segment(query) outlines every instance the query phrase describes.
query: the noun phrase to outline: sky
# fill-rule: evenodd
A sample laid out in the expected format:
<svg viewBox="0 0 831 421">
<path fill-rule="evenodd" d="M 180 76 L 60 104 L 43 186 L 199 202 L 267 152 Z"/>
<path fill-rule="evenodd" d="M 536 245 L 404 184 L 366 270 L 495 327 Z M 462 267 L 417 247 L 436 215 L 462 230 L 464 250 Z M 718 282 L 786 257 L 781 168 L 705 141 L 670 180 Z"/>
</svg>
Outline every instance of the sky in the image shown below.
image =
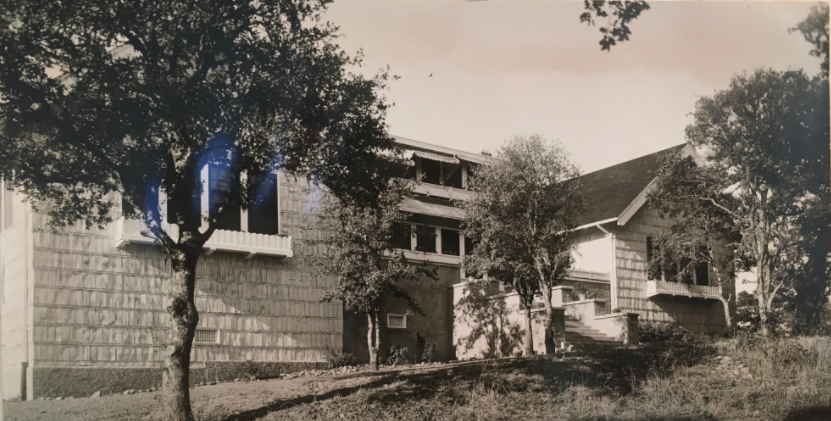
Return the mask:
<svg viewBox="0 0 831 421">
<path fill-rule="evenodd" d="M 691 123 L 696 100 L 728 87 L 733 74 L 760 68 L 805 69 L 810 75 L 819 72 L 819 59 L 809 56 L 810 45 L 797 33 L 786 32 L 805 17 L 814 3 L 680 2 L 650 2 L 651 9 L 631 24 L 632 38 L 607 52 L 599 50 L 600 31 L 579 22 L 583 2 L 435 1 L 340 1 L 333 3 L 324 17 L 341 28 L 340 46 L 351 54 L 363 49 L 364 59 L 360 72 L 371 76 L 388 65 L 391 73 L 401 78 L 390 82 L 386 96 L 394 104 L 387 116 L 391 134 L 472 152 L 494 151 L 512 136 L 538 134 L 552 141 L 559 141 L 585 173 L 683 143 L 685 127 Z"/>
<path fill-rule="evenodd" d="M 364 51 L 363 66 L 357 70 L 369 76 L 386 67 L 401 79 L 390 82 L 386 96 L 394 104 L 387 116 L 391 134 L 472 152 L 495 151 L 512 136 L 537 134 L 561 143 L 584 173 L 589 172 L 683 143 L 685 127 L 693 121 L 691 115 L 698 99 L 728 87 L 735 74 L 760 68 L 805 69 L 810 75 L 819 72 L 819 59 L 809 56 L 810 45 L 799 34 L 786 31 L 806 17 L 813 2 L 650 2 L 650 8 L 631 24 L 631 38 L 608 52 L 599 50 L 600 31 L 579 22 L 583 2 L 559 1 L 363 1 L 341 0 L 332 4 L 325 18 L 341 28 L 340 46 L 349 53 Z M 742 279 L 754 280 L 752 274 L 741 274 L 738 290 L 754 289 L 754 283 L 740 283 Z"/>
</svg>

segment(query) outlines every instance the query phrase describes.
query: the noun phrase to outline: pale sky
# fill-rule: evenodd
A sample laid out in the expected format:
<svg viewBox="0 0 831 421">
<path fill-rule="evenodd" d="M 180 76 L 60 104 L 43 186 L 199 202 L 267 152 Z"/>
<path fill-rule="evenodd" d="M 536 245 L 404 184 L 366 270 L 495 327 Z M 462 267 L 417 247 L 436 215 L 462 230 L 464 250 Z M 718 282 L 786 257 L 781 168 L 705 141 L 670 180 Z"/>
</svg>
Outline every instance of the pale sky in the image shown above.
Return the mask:
<svg viewBox="0 0 831 421">
<path fill-rule="evenodd" d="M 583 2 L 505 2 L 483 1 L 380 2 L 336 1 L 325 17 L 340 27 L 344 35 L 339 44 L 349 53 L 362 49 L 366 55 L 361 71 L 369 75 L 386 66 L 401 79 L 390 82 L 388 97 L 395 105 L 388 114 L 391 134 L 474 152 L 497 149 L 505 139 L 517 135 L 539 134 L 562 143 L 585 173 L 682 143 L 696 99 L 727 87 L 733 74 L 766 66 L 779 70 L 804 68 L 810 75 L 819 72 L 819 60 L 808 55 L 810 46 L 799 33 L 790 34 L 786 31 L 807 16 L 812 3 L 776 3 L 650 2 L 651 9 L 630 25 L 633 33 L 629 41 L 614 47 L 611 52 L 599 51 L 600 31 L 579 22 Z"/>
</svg>

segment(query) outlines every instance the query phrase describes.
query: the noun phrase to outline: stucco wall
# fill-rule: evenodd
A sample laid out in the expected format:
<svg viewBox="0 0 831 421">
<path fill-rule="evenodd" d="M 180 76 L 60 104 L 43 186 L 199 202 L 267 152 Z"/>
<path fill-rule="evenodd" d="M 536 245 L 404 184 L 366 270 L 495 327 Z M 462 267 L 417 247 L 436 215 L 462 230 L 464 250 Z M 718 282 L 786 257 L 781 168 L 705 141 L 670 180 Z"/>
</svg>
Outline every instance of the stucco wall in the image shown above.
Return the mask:
<svg viewBox="0 0 831 421">
<path fill-rule="evenodd" d="M 646 298 L 647 270 L 647 255 L 646 238 L 650 235 L 656 235 L 671 225 L 671 221 L 659 217 L 656 211 L 645 206 L 622 227 L 615 227 L 618 307 L 624 312 L 637 312 L 640 316 L 640 321 L 675 321 L 691 331 L 698 332 L 718 333 L 722 331 L 725 325 L 723 306 L 719 300 L 665 296 Z M 723 296 L 731 296 L 731 312 L 735 312 L 735 283 L 731 281 L 723 285 Z M 722 245 L 716 248 L 716 255 L 727 256 L 728 250 Z M 714 271 L 710 268 L 710 285 L 716 285 Z"/>
<path fill-rule="evenodd" d="M 407 313 L 407 305 L 402 300 L 392 299 L 384 304 L 380 313 L 381 341 L 379 357 L 387 358 L 390 346 L 406 347 L 411 362 L 421 362 L 423 348 L 431 342 L 435 345 L 433 357 L 435 361 L 446 361 L 455 358 L 452 338 L 453 318 L 452 285 L 460 282 L 460 272 L 458 267 L 446 266 L 431 266 L 437 269 L 438 281 L 429 280 L 419 283 L 403 283 L 402 287 L 414 298 L 423 311 L 424 315 L 413 313 L 407 315 L 407 329 L 387 328 L 387 313 L 402 314 Z M 345 318 L 344 351 L 352 353 L 358 361 L 364 363 L 368 361 L 367 334 L 367 320 L 365 315 L 348 314 Z M 419 335 L 423 340 L 423 346 L 419 342 Z"/>
<path fill-rule="evenodd" d="M 29 315 L 27 304 L 29 300 L 27 278 L 30 274 L 29 259 L 31 253 L 27 215 L 27 205 L 21 201 L 22 196 L 15 194 L 12 214 L 13 225 L 0 233 L 0 277 L 2 296 L 0 306 L 2 310 L 2 351 L 3 399 L 20 399 L 25 393 L 24 382 L 25 376 L 24 365 L 28 360 L 28 333 L 27 326 Z"/>
</svg>

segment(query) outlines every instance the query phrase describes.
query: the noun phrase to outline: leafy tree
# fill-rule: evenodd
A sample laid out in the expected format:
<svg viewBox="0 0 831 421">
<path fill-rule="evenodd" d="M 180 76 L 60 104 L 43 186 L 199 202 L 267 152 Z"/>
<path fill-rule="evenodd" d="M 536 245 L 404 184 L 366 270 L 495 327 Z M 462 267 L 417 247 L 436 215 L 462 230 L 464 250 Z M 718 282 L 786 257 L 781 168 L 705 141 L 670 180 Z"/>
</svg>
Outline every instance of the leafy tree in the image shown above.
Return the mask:
<svg viewBox="0 0 831 421">
<path fill-rule="evenodd" d="M 380 194 L 376 205 L 368 206 L 348 197 L 338 198 L 330 195 L 324 198 L 315 222 L 309 229 L 319 234 L 313 234 L 307 244 L 324 246 L 319 254 L 304 256 L 316 276 L 336 276 L 338 282 L 323 296 L 324 301 L 339 300 L 343 302 L 344 309 L 366 315 L 368 322 L 367 340 L 370 364 L 377 371 L 380 340 L 379 312 L 383 303 L 393 297 L 405 301 L 411 310 L 423 314 L 417 302 L 404 290 L 400 288 L 402 282 L 418 282 L 436 279 L 436 273 L 428 267 L 407 262 L 402 252 L 395 250 L 400 238 L 409 239 L 412 234 L 407 219 L 409 215 L 398 208 L 402 200 L 410 191 L 412 187 L 406 180 L 390 180 L 390 187 Z"/>
<path fill-rule="evenodd" d="M 712 268 L 716 283 L 720 288 L 735 279 L 735 268 L 746 268 L 749 262 L 742 260 L 743 255 L 730 253 L 725 256 L 718 256 L 717 247 L 739 248 L 741 236 L 735 229 L 734 222 L 727 213 L 710 201 L 698 200 L 679 200 L 666 192 L 682 193 L 695 192 L 702 186 L 715 186 L 719 184 L 720 172 L 712 167 L 699 167 L 691 157 L 684 157 L 679 153 L 663 156 L 654 190 L 648 194 L 649 205 L 658 211 L 661 217 L 674 221 L 669 228 L 653 237 L 653 252 L 648 269 L 652 278 L 660 280 L 662 273 L 669 281 L 692 283 L 697 271 L 708 267 Z M 729 303 L 737 298 L 731 295 L 720 296 L 725 316 L 725 333 L 733 330 Z"/>
<path fill-rule="evenodd" d="M 768 335 L 768 318 L 775 298 L 784 285 L 784 279 L 776 279 L 774 272 L 787 258 L 792 248 L 798 247 L 803 238 L 798 233 L 798 219 L 813 202 L 814 195 L 807 188 L 813 176 L 799 169 L 811 163 L 799 151 L 813 150 L 822 130 L 815 122 L 827 117 L 828 109 L 821 107 L 822 84 L 809 78 L 801 71 L 758 70 L 754 73 L 735 76 L 729 88 L 697 102 L 694 114 L 695 122 L 687 127 L 686 136 L 689 143 L 705 152 L 703 168 L 695 170 L 691 165 L 663 167 L 654 196 L 678 202 L 676 206 L 682 209 L 700 209 L 704 202 L 714 212 L 720 212 L 740 236 L 735 252 L 739 259 L 754 265 L 758 282 L 756 291 L 762 334 Z"/>
<path fill-rule="evenodd" d="M 628 41 L 631 33 L 629 26 L 631 22 L 639 17 L 641 13 L 650 9 L 650 7 L 646 1 L 616 1 L 594 0 L 584 0 L 584 4 L 585 12 L 581 14 L 580 19 L 581 23 L 585 23 L 592 26 L 596 26 L 596 19 L 605 19 L 605 25 L 600 25 L 599 30 L 603 36 L 600 42 L 601 50 L 611 51 L 611 47 L 620 42 Z"/>
<path fill-rule="evenodd" d="M 529 316 L 534 294 L 541 294 L 546 309 L 545 336 L 546 352 L 553 352 L 555 341 L 551 296 L 553 287 L 561 283 L 572 263 L 572 231 L 577 225 L 577 217 L 584 207 L 584 201 L 577 182 L 567 182 L 579 176 L 578 168 L 570 163 L 566 151 L 558 144 L 551 144 L 538 136 L 512 138 L 499 152 L 498 159 L 474 173 L 470 183 L 473 194 L 471 200 L 459 203 L 466 213 L 466 234 L 479 242 L 465 263 L 472 268 L 513 286 L 518 291 Z"/>
<path fill-rule="evenodd" d="M 797 171 L 807 174 L 806 187 L 812 196 L 797 222 L 801 239 L 797 254 L 791 261 L 793 299 L 787 304 L 794 313 L 794 334 L 811 334 L 823 329 L 822 318 L 827 315 L 828 298 L 831 293 L 831 229 L 831 189 L 829 185 L 831 170 L 831 148 L 829 148 L 828 40 L 829 8 L 828 3 L 820 3 L 812 8 L 807 18 L 789 31 L 800 31 L 814 47 L 809 54 L 822 58 L 821 71 L 814 82 L 819 92 L 810 98 L 818 112 L 814 116 L 811 127 L 815 128 L 813 137 L 796 148 L 792 159 Z"/>
<path fill-rule="evenodd" d="M 347 72 L 346 67 L 360 64 L 360 57 L 351 58 L 334 44 L 338 28 L 320 21 L 328 1 L 192 1 L 137 2 L 13 0 L 0 4 L 0 119 L 3 123 L 0 139 L 0 173 L 12 186 L 23 191 L 36 209 L 43 199 L 52 224 L 59 227 L 83 219 L 88 226 L 110 223 L 113 203 L 104 198 L 116 191 L 125 201 L 124 216 L 142 218 L 149 228 L 145 234 L 159 242 L 171 264 L 170 293 L 171 339 L 167 348 L 163 378 L 168 419 L 193 420 L 188 388 L 191 345 L 199 317 L 194 302 L 197 263 L 204 243 L 210 238 L 227 209 L 252 204 L 257 186 L 253 180 L 267 178 L 278 168 L 308 176 L 312 181 L 325 184 L 334 194 L 370 203 L 385 186 L 385 158 L 378 153 L 394 147 L 385 127 L 386 102 L 380 94 L 387 78 L 385 72 L 370 80 Z M 204 221 L 198 206 L 202 188 L 199 173 L 205 164 L 227 167 L 233 189 L 226 193 Z M 160 220 L 159 190 L 166 192 L 169 220 L 178 225 L 180 236 L 172 237 Z"/>
<path fill-rule="evenodd" d="M 812 7 L 808 16 L 796 26 L 788 29 L 789 32 L 799 31 L 804 37 L 807 42 L 811 43 L 814 47 L 808 54 L 822 59 L 821 68 L 821 75 L 827 79 L 829 70 L 829 33 L 828 29 L 829 21 L 829 7 L 828 3 L 819 3 Z"/>
</svg>

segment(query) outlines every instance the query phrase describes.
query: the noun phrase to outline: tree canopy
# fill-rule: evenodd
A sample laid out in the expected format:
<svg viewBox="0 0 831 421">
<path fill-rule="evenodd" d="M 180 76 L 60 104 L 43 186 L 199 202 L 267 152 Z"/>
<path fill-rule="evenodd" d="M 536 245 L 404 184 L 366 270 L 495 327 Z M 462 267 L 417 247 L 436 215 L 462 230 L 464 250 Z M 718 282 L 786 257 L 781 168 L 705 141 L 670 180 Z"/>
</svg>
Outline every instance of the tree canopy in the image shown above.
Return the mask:
<svg viewBox="0 0 831 421">
<path fill-rule="evenodd" d="M 523 299 L 523 304 L 529 307 L 535 294 L 541 294 L 547 310 L 551 310 L 551 288 L 559 284 L 572 263 L 572 231 L 577 225 L 577 217 L 585 206 L 579 185 L 575 180 L 579 173 L 578 168 L 569 161 L 568 155 L 561 145 L 550 143 L 536 136 L 511 138 L 498 152 L 496 160 L 475 172 L 470 179 L 472 199 L 458 203 L 466 211 L 465 234 L 478 242 L 477 246 L 465 260 L 465 266 L 513 285 Z M 547 342 L 553 348 L 553 337 L 547 334 Z"/>
<path fill-rule="evenodd" d="M 336 283 L 323 297 L 324 301 L 341 300 L 345 310 L 368 315 L 368 348 L 370 352 L 370 364 L 377 369 L 378 363 L 377 357 L 380 340 L 379 311 L 382 304 L 393 297 L 402 300 L 415 312 L 423 314 L 419 304 L 400 286 L 404 282 L 419 282 L 436 279 L 435 271 L 425 266 L 408 263 L 402 252 L 396 248 L 402 238 L 408 242 L 412 233 L 408 221 L 409 214 L 400 210 L 400 203 L 412 188 L 411 182 L 395 178 L 380 196 L 374 206 L 366 206 L 349 197 L 339 198 L 327 194 L 323 199 L 315 221 L 308 229 L 310 239 L 304 241 L 310 246 L 318 246 L 319 253 L 303 256 L 317 276 L 336 276 Z"/>
<path fill-rule="evenodd" d="M 793 260 L 793 250 L 804 243 L 805 236 L 798 232 L 807 209 L 827 208 L 827 204 L 819 199 L 828 186 L 828 98 L 827 83 L 817 78 L 810 78 L 801 71 L 758 70 L 750 74 L 743 74 L 735 76 L 729 88 L 699 100 L 693 115 L 696 121 L 686 129 L 687 141 L 704 153 L 704 165 L 698 166 L 691 161 L 668 160 L 662 167 L 652 198 L 671 215 L 690 219 L 679 223 L 699 227 L 705 221 L 713 229 L 723 230 L 724 237 L 736 232 L 741 239 L 735 243 L 736 261 L 754 266 L 758 280 L 756 293 L 763 330 L 774 299 L 786 284 L 786 277 L 776 276 L 777 271 Z"/>
</svg>

